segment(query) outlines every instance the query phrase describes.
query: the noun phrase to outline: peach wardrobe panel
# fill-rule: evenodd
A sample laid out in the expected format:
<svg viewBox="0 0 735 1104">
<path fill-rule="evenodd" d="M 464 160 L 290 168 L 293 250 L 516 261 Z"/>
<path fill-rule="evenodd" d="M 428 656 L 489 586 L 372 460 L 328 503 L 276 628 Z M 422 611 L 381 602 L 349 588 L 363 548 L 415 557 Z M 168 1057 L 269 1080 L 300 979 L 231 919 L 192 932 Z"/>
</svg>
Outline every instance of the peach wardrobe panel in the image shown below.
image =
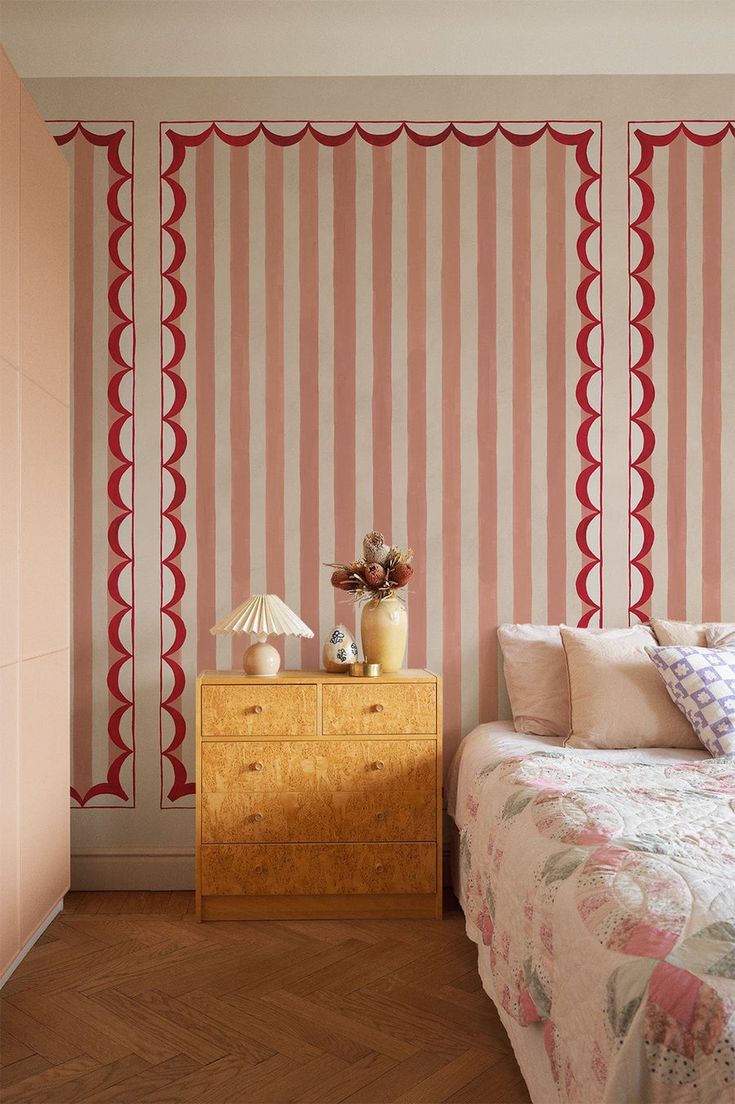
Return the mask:
<svg viewBox="0 0 735 1104">
<path fill-rule="evenodd" d="M 4 976 L 58 908 L 69 885 L 69 417 L 69 357 L 68 170 L 41 116 L 4 54 L 0 50 L 0 242 L 3 260 L 0 293 L 0 502 L 3 530 L 0 599 L 0 689 L 3 715 L 0 810 L 0 874 L 3 890 L 0 900 L 0 977 Z"/>
</svg>

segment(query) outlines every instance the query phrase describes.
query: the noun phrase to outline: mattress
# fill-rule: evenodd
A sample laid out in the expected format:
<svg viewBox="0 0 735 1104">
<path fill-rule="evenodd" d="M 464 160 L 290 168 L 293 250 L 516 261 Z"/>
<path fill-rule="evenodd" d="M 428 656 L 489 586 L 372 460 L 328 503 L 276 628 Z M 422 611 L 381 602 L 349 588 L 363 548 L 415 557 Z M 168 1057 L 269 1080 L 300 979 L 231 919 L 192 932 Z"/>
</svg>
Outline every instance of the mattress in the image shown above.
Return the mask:
<svg viewBox="0 0 735 1104">
<path fill-rule="evenodd" d="M 477 727 L 463 742 L 450 768 L 447 805 L 460 831 L 455 884 L 466 918 L 468 935 L 477 943 L 480 977 L 499 1010 L 535 1104 L 621 1104 L 640 1100 L 650 1104 L 722 1104 L 735 1100 L 735 763 L 711 758 L 705 750 L 661 749 L 602 751 L 563 748 L 561 740 L 517 734 L 507 722 Z"/>
</svg>

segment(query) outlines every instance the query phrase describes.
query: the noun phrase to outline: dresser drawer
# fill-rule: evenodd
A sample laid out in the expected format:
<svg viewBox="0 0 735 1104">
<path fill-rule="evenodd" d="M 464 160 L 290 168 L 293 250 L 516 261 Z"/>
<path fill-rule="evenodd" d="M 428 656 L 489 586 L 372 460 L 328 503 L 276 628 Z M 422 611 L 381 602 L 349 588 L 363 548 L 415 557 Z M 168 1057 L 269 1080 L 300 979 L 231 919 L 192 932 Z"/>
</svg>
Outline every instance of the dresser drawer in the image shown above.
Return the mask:
<svg viewBox="0 0 735 1104">
<path fill-rule="evenodd" d="M 407 790 L 436 791 L 436 750 L 434 740 L 355 740 L 296 741 L 214 740 L 203 742 L 201 749 L 201 792 L 203 800 L 215 794 L 247 794 L 266 791 L 297 792 L 368 790 L 400 796 Z"/>
<path fill-rule="evenodd" d="M 329 842 L 432 841 L 436 838 L 436 797 L 433 789 L 404 791 L 399 795 L 373 788 L 367 791 L 245 792 L 234 789 L 204 792 L 201 802 L 201 843 Z"/>
<path fill-rule="evenodd" d="M 303 736 L 316 735 L 317 689 L 315 685 L 223 685 L 203 685 L 201 705 L 201 731 L 203 737 L 216 736 Z"/>
<path fill-rule="evenodd" d="M 351 684 L 324 684 L 322 694 L 322 732 L 326 735 L 367 735 L 436 734 L 436 687 L 434 683 L 396 683 L 366 682 Z"/>
<path fill-rule="evenodd" d="M 202 895 L 289 895 L 433 893 L 436 889 L 436 845 L 432 843 L 396 844 L 275 844 L 205 845 L 201 847 Z"/>
</svg>

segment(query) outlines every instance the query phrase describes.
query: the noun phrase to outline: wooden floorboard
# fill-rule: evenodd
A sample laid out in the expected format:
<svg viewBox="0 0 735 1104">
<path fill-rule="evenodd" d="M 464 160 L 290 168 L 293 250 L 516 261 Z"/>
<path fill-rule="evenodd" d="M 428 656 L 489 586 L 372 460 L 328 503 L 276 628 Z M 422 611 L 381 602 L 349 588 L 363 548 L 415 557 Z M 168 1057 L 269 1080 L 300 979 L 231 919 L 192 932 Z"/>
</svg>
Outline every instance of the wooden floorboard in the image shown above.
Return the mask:
<svg viewBox="0 0 735 1104">
<path fill-rule="evenodd" d="M 482 991 L 476 971 L 476 949 L 467 939 L 460 909 L 449 906 L 443 921 L 307 921 L 196 924 L 193 894 L 178 892 L 69 893 L 64 908 L 0 993 L 0 1099 L 7 1104 L 289 1104 L 527 1104 L 530 1099 L 495 1007 Z"/>
</svg>

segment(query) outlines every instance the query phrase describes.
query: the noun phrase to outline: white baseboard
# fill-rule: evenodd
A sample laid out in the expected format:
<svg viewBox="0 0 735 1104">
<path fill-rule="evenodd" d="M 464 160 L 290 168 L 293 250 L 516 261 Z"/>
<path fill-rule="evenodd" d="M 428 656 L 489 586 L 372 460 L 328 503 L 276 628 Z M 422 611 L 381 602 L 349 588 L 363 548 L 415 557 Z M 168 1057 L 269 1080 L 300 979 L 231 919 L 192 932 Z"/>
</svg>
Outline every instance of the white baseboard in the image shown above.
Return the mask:
<svg viewBox="0 0 735 1104">
<path fill-rule="evenodd" d="M 58 914 L 62 911 L 64 899 L 63 896 L 53 907 L 48 914 L 27 941 L 0 977 L 0 989 L 8 981 L 12 974 Z"/>
<path fill-rule="evenodd" d="M 195 861 L 193 848 L 89 848 L 73 852 L 71 858 L 71 888 L 76 891 L 183 890 L 193 890 L 195 882 Z"/>
</svg>

